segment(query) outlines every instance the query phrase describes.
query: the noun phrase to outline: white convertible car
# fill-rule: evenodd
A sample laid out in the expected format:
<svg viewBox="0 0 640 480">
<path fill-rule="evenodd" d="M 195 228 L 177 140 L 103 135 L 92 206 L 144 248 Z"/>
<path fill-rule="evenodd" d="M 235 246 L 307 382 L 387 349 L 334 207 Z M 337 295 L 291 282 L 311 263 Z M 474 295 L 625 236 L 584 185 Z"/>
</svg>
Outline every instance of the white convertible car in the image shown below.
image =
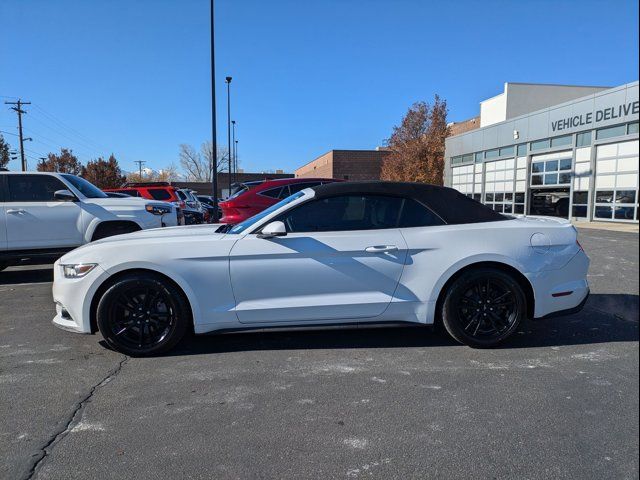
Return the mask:
<svg viewBox="0 0 640 480">
<path fill-rule="evenodd" d="M 61 328 L 86 334 L 99 331 L 111 347 L 129 355 L 152 355 L 171 349 L 191 327 L 196 334 L 237 330 L 312 326 L 388 324 L 431 324 L 441 321 L 453 338 L 469 346 L 486 347 L 497 345 L 511 335 L 523 320 L 579 311 L 589 295 L 587 276 L 589 260 L 578 242 L 576 229 L 564 219 L 504 216 L 449 188 L 407 183 L 370 182 L 366 183 L 333 183 L 301 191 L 236 226 L 205 225 L 148 230 L 97 241 L 68 253 L 55 264 L 53 292 L 57 313 L 53 322 Z"/>
</svg>

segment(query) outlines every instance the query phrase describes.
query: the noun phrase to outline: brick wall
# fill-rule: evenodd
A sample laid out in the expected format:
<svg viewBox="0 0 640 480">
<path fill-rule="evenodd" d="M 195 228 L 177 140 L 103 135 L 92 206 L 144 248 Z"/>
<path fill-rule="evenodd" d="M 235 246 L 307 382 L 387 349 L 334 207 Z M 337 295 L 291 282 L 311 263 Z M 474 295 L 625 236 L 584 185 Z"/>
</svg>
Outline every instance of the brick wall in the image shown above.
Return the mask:
<svg viewBox="0 0 640 480">
<path fill-rule="evenodd" d="M 334 151 L 330 151 L 299 168 L 295 170 L 295 178 L 334 178 L 333 167 L 333 161 Z"/>
<path fill-rule="evenodd" d="M 389 152 L 385 150 L 332 150 L 296 170 L 295 175 L 303 178 L 320 177 L 341 179 L 354 181 L 379 180 L 383 159 L 387 156 Z"/>
<path fill-rule="evenodd" d="M 452 123 L 449 127 L 449 136 L 458 135 L 473 130 L 480 128 L 480 117 L 478 116 L 464 121 Z"/>
</svg>

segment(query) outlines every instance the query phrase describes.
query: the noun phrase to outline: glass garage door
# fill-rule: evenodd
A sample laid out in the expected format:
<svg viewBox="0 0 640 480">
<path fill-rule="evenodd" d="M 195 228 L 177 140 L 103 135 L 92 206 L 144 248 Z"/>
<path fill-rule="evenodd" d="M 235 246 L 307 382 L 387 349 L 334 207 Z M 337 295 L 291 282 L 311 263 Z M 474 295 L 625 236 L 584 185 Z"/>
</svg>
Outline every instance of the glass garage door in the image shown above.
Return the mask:
<svg viewBox="0 0 640 480">
<path fill-rule="evenodd" d="M 599 221 L 638 221 L 638 199 L 639 141 L 631 141 L 597 146 L 594 212 L 593 219 Z"/>
<path fill-rule="evenodd" d="M 482 164 L 474 164 L 465 166 L 455 167 L 452 170 L 452 187 L 464 194 L 477 200 L 480 200 L 481 186 Z"/>
<path fill-rule="evenodd" d="M 485 188 L 484 203 L 500 213 L 509 213 L 524 214 L 524 209 L 526 184 L 525 180 L 526 176 L 526 157 L 520 157 L 488 162 L 485 163 Z"/>
</svg>

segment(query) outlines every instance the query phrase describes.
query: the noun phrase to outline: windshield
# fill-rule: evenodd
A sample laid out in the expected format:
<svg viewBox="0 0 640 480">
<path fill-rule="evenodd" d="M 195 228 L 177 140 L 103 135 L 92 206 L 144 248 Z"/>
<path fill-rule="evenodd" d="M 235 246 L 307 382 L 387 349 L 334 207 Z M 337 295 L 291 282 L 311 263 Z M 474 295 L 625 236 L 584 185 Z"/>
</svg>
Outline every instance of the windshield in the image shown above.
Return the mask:
<svg viewBox="0 0 640 480">
<path fill-rule="evenodd" d="M 86 197 L 89 198 L 109 198 L 104 192 L 88 181 L 80 177 L 74 175 L 68 174 L 61 174 L 62 177 L 70 183 Z"/>
<path fill-rule="evenodd" d="M 273 212 L 277 210 L 283 206 L 288 204 L 304 195 L 305 194 L 301 191 L 284 199 L 250 218 L 233 226 L 227 233 L 232 234 L 237 234 L 241 233 Z"/>
</svg>

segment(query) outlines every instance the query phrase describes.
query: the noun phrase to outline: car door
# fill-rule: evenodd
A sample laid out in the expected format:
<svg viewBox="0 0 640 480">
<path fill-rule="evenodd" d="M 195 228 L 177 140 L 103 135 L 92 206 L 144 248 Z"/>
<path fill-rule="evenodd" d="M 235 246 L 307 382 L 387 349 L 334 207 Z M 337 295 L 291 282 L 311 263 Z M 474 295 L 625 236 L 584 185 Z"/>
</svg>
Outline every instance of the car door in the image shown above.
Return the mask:
<svg viewBox="0 0 640 480">
<path fill-rule="evenodd" d="M 349 195 L 311 201 L 295 207 L 277 219 L 285 223 L 288 233 L 285 237 L 259 238 L 257 234 L 246 235 L 235 244 L 230 254 L 230 275 L 236 302 L 236 310 L 239 321 L 243 323 L 261 323 L 335 321 L 373 318 L 383 313 L 391 301 L 402 273 L 407 252 L 406 243 L 397 226 L 398 199 L 391 197 Z"/>
<path fill-rule="evenodd" d="M 7 197 L 4 205 L 7 233 L 7 245 L 9 250 L 56 248 L 74 247 L 83 243 L 82 211 L 80 202 L 59 201 L 54 199 L 54 191 L 68 189 L 64 183 L 53 175 L 41 174 L 12 174 L 7 176 Z"/>
</svg>

